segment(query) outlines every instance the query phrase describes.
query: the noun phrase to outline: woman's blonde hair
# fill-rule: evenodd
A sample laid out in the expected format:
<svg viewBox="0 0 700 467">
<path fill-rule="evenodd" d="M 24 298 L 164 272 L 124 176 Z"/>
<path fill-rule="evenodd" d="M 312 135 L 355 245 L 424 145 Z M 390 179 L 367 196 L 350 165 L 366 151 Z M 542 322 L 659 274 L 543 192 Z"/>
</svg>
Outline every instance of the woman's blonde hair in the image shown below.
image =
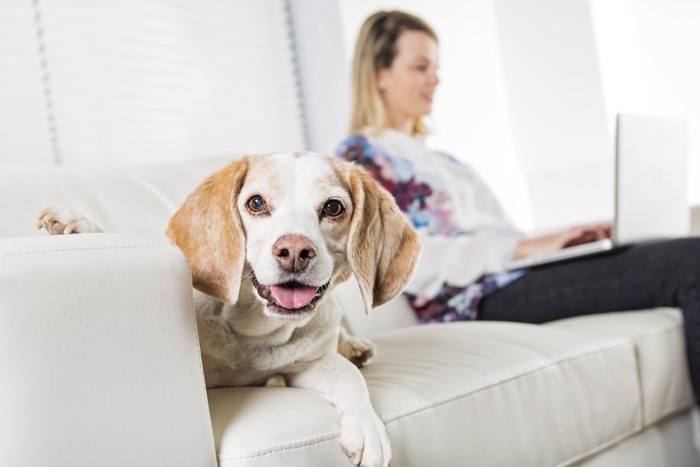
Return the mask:
<svg viewBox="0 0 700 467">
<path fill-rule="evenodd" d="M 437 41 L 437 36 L 434 31 L 425 21 L 418 17 L 401 11 L 380 11 L 367 18 L 360 31 L 357 39 L 352 66 L 352 107 L 350 127 L 350 132 L 357 132 L 367 128 L 376 133 L 380 133 L 389 126 L 388 116 L 385 105 L 377 85 L 377 74 L 379 70 L 390 67 L 397 54 L 396 42 L 401 34 L 405 31 L 423 31 Z M 427 135 L 428 131 L 424 122 L 420 118 L 415 121 L 414 133 Z"/>
</svg>

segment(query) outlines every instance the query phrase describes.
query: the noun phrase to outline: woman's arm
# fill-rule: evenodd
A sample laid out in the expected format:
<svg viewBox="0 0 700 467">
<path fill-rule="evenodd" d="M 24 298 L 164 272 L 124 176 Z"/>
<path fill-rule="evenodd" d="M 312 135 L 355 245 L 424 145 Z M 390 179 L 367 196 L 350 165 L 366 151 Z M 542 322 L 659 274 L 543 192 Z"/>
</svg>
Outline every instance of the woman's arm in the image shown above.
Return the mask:
<svg viewBox="0 0 700 467">
<path fill-rule="evenodd" d="M 521 240 L 518 244 L 515 253 L 515 258 L 519 259 L 551 252 L 559 250 L 567 247 L 591 242 L 608 238 L 611 236 L 611 223 L 603 223 L 601 224 L 586 225 L 571 228 L 566 231 L 530 239 Z"/>
<path fill-rule="evenodd" d="M 423 228 L 418 230 L 423 249 L 420 260 L 413 278 L 407 287 L 406 292 L 423 297 L 431 297 L 438 293 L 441 287 L 446 284 L 455 287 L 463 287 L 477 280 L 486 273 L 499 272 L 503 270 L 505 265 L 514 255 L 521 237 L 512 231 L 485 231 L 476 233 L 459 235 L 452 237 L 428 234 Z"/>
</svg>

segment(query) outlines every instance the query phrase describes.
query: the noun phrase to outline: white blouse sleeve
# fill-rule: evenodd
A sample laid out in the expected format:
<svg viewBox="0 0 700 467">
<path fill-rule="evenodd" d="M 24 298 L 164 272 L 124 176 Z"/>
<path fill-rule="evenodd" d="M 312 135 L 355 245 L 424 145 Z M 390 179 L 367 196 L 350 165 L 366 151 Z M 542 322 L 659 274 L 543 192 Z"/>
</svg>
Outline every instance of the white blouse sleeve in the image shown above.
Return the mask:
<svg viewBox="0 0 700 467">
<path fill-rule="evenodd" d="M 518 242 L 525 236 L 514 228 L 505 215 L 498 200 L 484 181 L 468 165 L 448 163 L 451 175 L 450 182 L 454 185 L 450 191 L 458 194 L 459 199 L 454 201 L 452 216 L 463 226 L 470 226 L 470 228 L 458 230 L 454 235 L 444 235 L 432 234 L 426 229 L 417 229 L 423 246 L 422 254 L 415 274 L 406 291 L 424 298 L 430 298 L 436 295 L 445 283 L 451 286 L 466 286 L 485 274 L 503 271 L 506 263 L 514 257 Z"/>
<path fill-rule="evenodd" d="M 485 228 L 472 233 L 467 233 L 454 236 L 432 235 L 424 229 L 417 229 L 422 245 L 422 254 L 414 275 L 405 292 L 427 298 L 436 296 L 443 284 L 447 283 L 453 286 L 465 286 L 474 281 L 484 274 L 502 271 L 506 262 L 514 256 L 518 241 L 523 237 L 514 230 Z"/>
</svg>

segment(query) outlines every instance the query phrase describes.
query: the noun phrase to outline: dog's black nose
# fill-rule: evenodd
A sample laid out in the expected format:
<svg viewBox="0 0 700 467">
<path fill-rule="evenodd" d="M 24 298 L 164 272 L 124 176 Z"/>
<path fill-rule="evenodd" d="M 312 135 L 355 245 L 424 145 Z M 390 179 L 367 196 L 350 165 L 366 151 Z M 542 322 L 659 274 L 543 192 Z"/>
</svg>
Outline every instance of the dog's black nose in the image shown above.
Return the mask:
<svg viewBox="0 0 700 467">
<path fill-rule="evenodd" d="M 317 257 L 317 252 L 314 246 L 308 238 L 300 235 L 286 235 L 279 238 L 272 247 L 272 253 L 281 267 L 290 272 L 299 272 L 306 268 L 313 258 Z"/>
</svg>

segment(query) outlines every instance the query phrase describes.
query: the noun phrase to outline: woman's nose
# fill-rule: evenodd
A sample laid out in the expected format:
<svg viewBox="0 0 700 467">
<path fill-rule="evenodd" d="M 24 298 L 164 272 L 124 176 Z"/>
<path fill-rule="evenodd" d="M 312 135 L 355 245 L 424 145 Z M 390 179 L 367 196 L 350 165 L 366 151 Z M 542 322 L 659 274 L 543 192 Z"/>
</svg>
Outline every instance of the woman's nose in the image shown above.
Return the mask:
<svg viewBox="0 0 700 467">
<path fill-rule="evenodd" d="M 440 83 L 440 79 L 437 72 L 438 71 L 434 71 L 430 76 L 431 83 L 435 85 L 436 86 Z"/>
</svg>

